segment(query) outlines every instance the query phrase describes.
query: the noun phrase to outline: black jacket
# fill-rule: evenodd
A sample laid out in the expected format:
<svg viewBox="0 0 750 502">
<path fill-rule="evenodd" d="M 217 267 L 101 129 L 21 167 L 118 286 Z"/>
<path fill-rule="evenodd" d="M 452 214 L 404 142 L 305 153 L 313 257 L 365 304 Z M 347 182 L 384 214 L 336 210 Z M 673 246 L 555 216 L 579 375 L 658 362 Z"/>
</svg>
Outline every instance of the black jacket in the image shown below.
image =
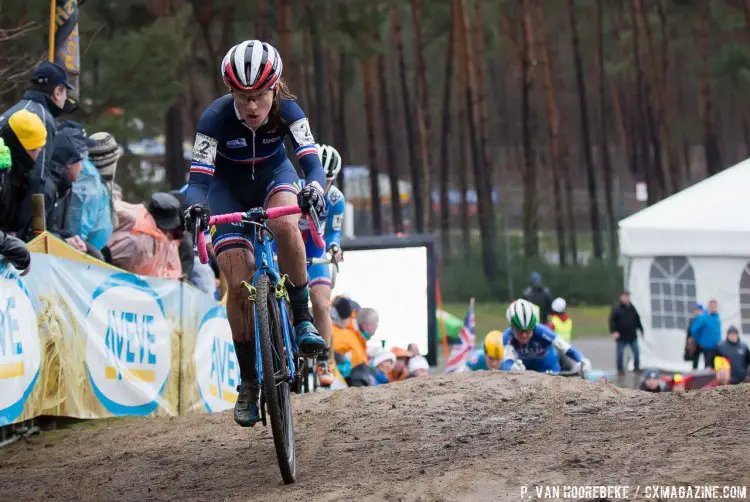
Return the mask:
<svg viewBox="0 0 750 502">
<path fill-rule="evenodd" d="M 548 317 L 552 310 L 551 307 L 552 299 L 548 288 L 538 285 L 529 285 L 522 293 L 521 298 L 529 301 L 538 306 L 540 310 L 540 317 L 539 322 L 543 324 L 547 322 Z"/>
<path fill-rule="evenodd" d="M 6 125 L 10 117 L 17 111 L 25 109 L 39 116 L 47 130 L 47 141 L 45 146 L 36 161 L 33 169 L 27 176 L 26 182 L 28 186 L 23 198 L 19 197 L 17 205 L 19 217 L 18 227 L 21 229 L 18 236 L 25 240 L 31 236 L 27 232 L 31 225 L 32 213 L 31 195 L 35 193 L 43 193 L 48 170 L 50 166 L 52 150 L 52 144 L 58 129 L 56 118 L 63 113 L 63 109 L 59 108 L 52 100 L 50 96 L 36 90 L 26 90 L 22 100 L 9 109 L 0 116 L 0 127 Z"/>
<path fill-rule="evenodd" d="M 750 350 L 747 345 L 741 339 L 736 343 L 731 343 L 725 339 L 717 345 L 717 356 L 721 356 L 727 358 L 731 365 L 731 383 L 734 384 L 744 382 L 747 376 L 747 368 L 750 363 Z"/>
<path fill-rule="evenodd" d="M 14 265 L 17 270 L 21 272 L 27 269 L 31 261 L 30 254 L 27 249 L 25 244 L 21 240 L 1 232 L 0 233 L 0 258 Z"/>
<path fill-rule="evenodd" d="M 610 333 L 616 332 L 620 332 L 620 340 L 629 342 L 637 339 L 637 330 L 643 332 L 643 328 L 639 314 L 632 304 L 625 305 L 619 302 L 613 306 L 609 319 L 609 325 Z"/>
</svg>

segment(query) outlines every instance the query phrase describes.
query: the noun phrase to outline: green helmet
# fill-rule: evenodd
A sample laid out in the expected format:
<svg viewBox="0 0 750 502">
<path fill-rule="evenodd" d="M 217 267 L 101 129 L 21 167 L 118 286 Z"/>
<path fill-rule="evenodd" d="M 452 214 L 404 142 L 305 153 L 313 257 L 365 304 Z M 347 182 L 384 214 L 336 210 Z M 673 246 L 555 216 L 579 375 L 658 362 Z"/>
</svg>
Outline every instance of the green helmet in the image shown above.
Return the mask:
<svg viewBox="0 0 750 502">
<path fill-rule="evenodd" d="M 534 305 L 530 302 L 522 298 L 511 303 L 506 312 L 506 319 L 512 326 L 522 331 L 528 331 L 534 329 L 538 322 L 537 316 L 535 312 Z"/>
</svg>

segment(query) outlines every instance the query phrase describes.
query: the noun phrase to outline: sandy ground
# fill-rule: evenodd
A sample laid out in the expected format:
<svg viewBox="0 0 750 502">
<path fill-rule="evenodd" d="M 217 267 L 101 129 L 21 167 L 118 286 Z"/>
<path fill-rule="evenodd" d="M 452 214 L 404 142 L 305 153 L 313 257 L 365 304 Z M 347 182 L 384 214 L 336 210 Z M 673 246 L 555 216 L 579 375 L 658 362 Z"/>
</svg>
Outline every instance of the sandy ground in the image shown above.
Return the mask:
<svg viewBox="0 0 750 502">
<path fill-rule="evenodd" d="M 697 484 L 750 485 L 750 385 L 676 395 L 657 395 L 574 379 L 535 374 L 518 375 L 480 372 L 408 381 L 374 388 L 312 394 L 294 397 L 298 459 L 298 483 L 282 485 L 269 428 L 239 429 L 228 413 L 171 418 L 137 419 L 42 434 L 0 450 L 0 499 L 12 501 L 37 500 L 342 500 L 466 500 L 520 500 L 521 486 L 561 484 L 599 484 L 642 485 Z"/>
</svg>

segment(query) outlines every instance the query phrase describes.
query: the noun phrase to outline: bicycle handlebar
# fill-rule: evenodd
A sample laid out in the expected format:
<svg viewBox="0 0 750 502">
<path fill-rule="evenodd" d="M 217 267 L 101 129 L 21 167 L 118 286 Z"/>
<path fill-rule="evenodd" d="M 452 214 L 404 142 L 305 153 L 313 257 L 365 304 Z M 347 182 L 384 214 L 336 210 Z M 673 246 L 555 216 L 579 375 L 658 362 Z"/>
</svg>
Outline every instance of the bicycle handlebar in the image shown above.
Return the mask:
<svg viewBox="0 0 750 502">
<path fill-rule="evenodd" d="M 301 214 L 302 210 L 298 205 L 290 205 L 288 206 L 274 207 L 263 211 L 261 220 L 275 219 L 280 217 Z M 249 219 L 249 212 L 238 212 L 212 216 L 209 220 L 208 226 L 222 224 L 243 222 Z M 306 215 L 315 245 L 321 249 L 325 247 L 325 243 L 318 231 L 313 216 Z M 200 231 L 197 236 L 198 255 L 201 263 L 204 264 L 208 262 L 208 257 L 204 233 Z"/>
</svg>

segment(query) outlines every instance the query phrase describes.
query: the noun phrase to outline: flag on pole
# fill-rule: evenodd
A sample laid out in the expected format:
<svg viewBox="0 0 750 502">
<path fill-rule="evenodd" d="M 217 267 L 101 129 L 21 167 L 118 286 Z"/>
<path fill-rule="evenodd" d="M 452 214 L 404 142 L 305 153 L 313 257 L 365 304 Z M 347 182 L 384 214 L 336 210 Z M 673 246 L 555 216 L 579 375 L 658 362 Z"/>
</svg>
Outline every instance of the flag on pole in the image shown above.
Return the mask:
<svg viewBox="0 0 750 502">
<path fill-rule="evenodd" d="M 450 355 L 446 361 L 445 368 L 446 373 L 453 372 L 462 367 L 471 355 L 474 349 L 475 341 L 475 314 L 474 309 L 475 299 L 471 297 L 469 307 L 462 327 L 459 333 L 459 338 L 458 343 L 454 345 Z"/>
<path fill-rule="evenodd" d="M 79 80 L 80 68 L 79 25 L 78 27 L 79 9 L 84 0 L 51 0 L 50 15 L 50 37 L 49 60 L 65 68 L 75 89 L 71 98 L 80 98 Z"/>
</svg>

